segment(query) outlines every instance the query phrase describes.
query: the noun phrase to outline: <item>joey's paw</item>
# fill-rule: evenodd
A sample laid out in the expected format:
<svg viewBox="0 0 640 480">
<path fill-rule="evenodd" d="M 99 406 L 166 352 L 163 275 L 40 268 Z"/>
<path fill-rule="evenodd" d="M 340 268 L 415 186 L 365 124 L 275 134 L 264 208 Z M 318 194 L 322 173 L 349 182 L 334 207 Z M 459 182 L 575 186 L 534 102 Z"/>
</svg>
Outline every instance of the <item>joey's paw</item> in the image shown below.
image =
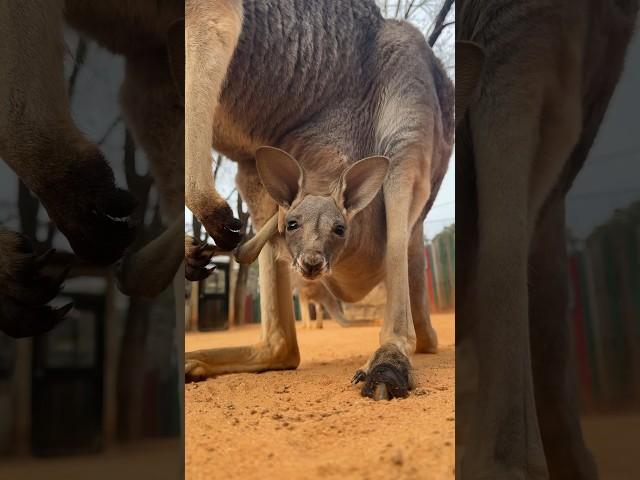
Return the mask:
<svg viewBox="0 0 640 480">
<path fill-rule="evenodd" d="M 378 400 L 389 400 L 393 398 L 403 398 L 409 395 L 409 391 L 412 387 L 411 374 L 411 365 L 408 358 L 394 345 L 387 344 L 380 347 L 375 353 L 370 365 L 369 371 L 366 375 L 365 382 L 361 390 L 362 395 Z"/>
</svg>

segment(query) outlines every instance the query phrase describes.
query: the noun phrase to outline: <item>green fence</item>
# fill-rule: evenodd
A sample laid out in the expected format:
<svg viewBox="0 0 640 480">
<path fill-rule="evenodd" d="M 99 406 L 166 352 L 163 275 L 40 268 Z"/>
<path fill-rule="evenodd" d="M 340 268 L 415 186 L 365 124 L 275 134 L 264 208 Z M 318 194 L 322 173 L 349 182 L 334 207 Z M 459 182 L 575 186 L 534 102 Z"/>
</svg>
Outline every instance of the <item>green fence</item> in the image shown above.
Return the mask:
<svg viewBox="0 0 640 480">
<path fill-rule="evenodd" d="M 427 263 L 427 284 L 431 310 L 434 311 L 449 311 L 454 310 L 455 306 L 455 224 L 447 227 L 430 241 L 425 248 L 425 252 Z"/>
<path fill-rule="evenodd" d="M 623 408 L 631 402 L 640 400 L 640 201 L 625 209 L 617 211 L 608 222 L 595 230 L 582 245 L 570 247 L 569 267 L 572 298 L 571 315 L 573 325 L 582 401 L 587 409 Z"/>
</svg>

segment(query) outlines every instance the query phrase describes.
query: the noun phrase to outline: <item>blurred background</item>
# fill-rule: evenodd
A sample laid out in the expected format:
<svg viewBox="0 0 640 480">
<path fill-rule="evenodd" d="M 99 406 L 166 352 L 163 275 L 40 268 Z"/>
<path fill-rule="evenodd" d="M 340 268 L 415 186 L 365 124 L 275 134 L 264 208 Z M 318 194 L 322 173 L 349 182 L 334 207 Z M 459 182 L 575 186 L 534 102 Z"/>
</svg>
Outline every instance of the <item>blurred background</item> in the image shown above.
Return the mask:
<svg viewBox="0 0 640 480">
<path fill-rule="evenodd" d="M 637 117 L 640 106 L 637 87 L 640 83 L 640 36 L 636 33 L 627 50 L 626 64 L 594 143 L 583 166 L 566 198 L 566 230 L 568 261 L 569 307 L 566 321 L 570 322 L 572 348 L 570 359 L 575 367 L 575 381 L 586 443 L 594 455 L 601 479 L 625 479 L 638 478 L 637 456 L 640 437 L 640 140 Z M 458 457 L 463 454 L 465 429 L 474 411 L 474 394 L 478 387 L 475 366 L 476 355 L 467 337 L 456 345 L 456 394 Z M 530 271 L 537 267 L 532 262 Z"/>
<path fill-rule="evenodd" d="M 171 287 L 153 301 L 126 297 L 117 290 L 112 269 L 76 263 L 54 305 L 74 302 L 75 306 L 64 322 L 50 333 L 31 339 L 14 340 L 0 332 L 0 478 L 115 478 L 177 478 L 183 466 L 183 444 L 180 436 L 182 411 L 179 401 L 178 357 L 175 346 L 175 306 Z M 132 191 L 139 204 L 133 220 L 141 225 L 134 249 L 163 231 L 156 194 L 144 154 L 136 147 L 121 118 L 118 102 L 118 92 L 124 73 L 124 61 L 70 31 L 65 32 L 66 53 L 65 70 L 73 118 L 88 138 L 98 144 L 115 171 L 116 182 Z M 54 246 L 59 269 L 68 264 L 72 255 L 69 244 L 49 220 L 44 209 L 4 162 L 0 162 L 0 223 L 7 228 L 24 233 L 38 250 Z"/>
<path fill-rule="evenodd" d="M 574 333 L 576 363 L 583 420 L 587 442 L 595 453 L 602 478 L 632 478 L 638 471 L 636 462 L 640 437 L 640 140 L 637 117 L 640 106 L 637 87 L 640 83 L 640 35 L 636 34 L 628 49 L 626 66 L 587 161 L 567 197 L 566 206 L 567 233 L 569 254 L 569 279 L 571 296 L 570 317 Z"/>
</svg>

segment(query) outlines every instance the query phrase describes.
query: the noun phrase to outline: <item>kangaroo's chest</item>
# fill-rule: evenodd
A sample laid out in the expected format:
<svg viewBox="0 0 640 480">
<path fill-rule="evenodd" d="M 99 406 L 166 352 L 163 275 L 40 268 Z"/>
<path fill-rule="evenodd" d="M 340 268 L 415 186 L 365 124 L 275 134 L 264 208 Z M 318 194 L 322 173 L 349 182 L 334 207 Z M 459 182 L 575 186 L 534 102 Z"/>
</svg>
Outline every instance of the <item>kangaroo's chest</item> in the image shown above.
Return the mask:
<svg viewBox="0 0 640 480">
<path fill-rule="evenodd" d="M 318 0 L 311 2 L 292 0 L 244 0 L 243 27 L 221 93 L 214 129 L 214 148 L 231 153 L 245 153 L 262 144 L 279 145 L 281 140 L 300 127 L 314 122 L 326 110 L 354 98 L 363 98 L 366 94 L 371 73 L 370 59 L 375 48 L 377 32 L 383 21 L 373 0 L 353 2 L 336 2 L 332 0 Z"/>
<path fill-rule="evenodd" d="M 377 285 L 383 280 L 386 270 L 386 216 L 384 203 L 381 193 L 373 200 L 369 206 L 355 217 L 353 221 L 357 221 L 359 225 L 351 225 L 356 237 L 341 257 L 334 265 L 331 273 L 324 281 L 327 288 L 339 299 L 350 303 L 359 301 L 363 298 Z"/>
</svg>

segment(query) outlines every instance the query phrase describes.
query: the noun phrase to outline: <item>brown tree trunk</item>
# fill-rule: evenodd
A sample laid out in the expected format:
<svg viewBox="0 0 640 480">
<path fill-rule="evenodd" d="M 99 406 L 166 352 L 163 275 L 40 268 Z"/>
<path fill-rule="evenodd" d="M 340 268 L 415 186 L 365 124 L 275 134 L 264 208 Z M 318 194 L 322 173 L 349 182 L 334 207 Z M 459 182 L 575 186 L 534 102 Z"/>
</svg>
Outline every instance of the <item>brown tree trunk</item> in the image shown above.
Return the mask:
<svg viewBox="0 0 640 480">
<path fill-rule="evenodd" d="M 435 20 L 433 30 L 428 39 L 428 43 L 432 48 L 434 46 L 438 38 L 444 29 L 448 26 L 454 24 L 454 22 L 446 23 L 445 24 L 445 20 L 455 0 L 444 0 L 443 4 Z"/>
</svg>

